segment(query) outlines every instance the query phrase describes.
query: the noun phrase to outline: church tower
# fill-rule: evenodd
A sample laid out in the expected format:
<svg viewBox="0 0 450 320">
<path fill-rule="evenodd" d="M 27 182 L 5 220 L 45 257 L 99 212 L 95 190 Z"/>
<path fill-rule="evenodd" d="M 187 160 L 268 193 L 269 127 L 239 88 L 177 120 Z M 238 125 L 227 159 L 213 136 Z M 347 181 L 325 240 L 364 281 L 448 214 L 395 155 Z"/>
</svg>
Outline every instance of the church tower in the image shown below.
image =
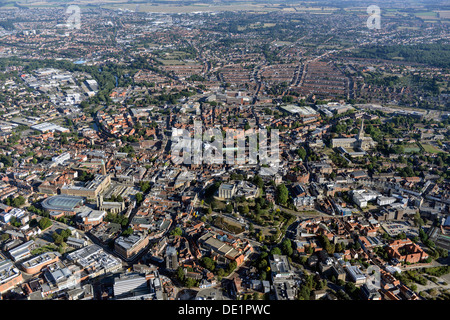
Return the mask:
<svg viewBox="0 0 450 320">
<path fill-rule="evenodd" d="M 357 139 L 359 142 L 363 142 L 362 141 L 364 138 L 364 119 L 362 119 L 361 127 L 357 137 Z"/>
<path fill-rule="evenodd" d="M 97 197 L 97 209 L 99 209 L 100 210 L 103 205 L 103 195 L 99 194 Z"/>
<path fill-rule="evenodd" d="M 101 167 L 101 173 L 102 175 L 106 175 L 106 167 L 104 161 L 105 160 L 102 160 Z"/>
</svg>

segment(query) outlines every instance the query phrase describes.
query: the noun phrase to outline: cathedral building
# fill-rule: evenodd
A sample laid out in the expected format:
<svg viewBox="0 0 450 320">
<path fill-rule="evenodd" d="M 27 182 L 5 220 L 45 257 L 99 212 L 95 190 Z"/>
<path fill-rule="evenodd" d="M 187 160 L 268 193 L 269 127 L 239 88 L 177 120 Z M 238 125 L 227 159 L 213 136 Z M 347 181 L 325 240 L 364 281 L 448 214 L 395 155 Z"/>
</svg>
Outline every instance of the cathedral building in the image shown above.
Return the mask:
<svg viewBox="0 0 450 320">
<path fill-rule="evenodd" d="M 371 137 L 365 137 L 364 132 L 364 120 L 362 120 L 361 127 L 359 132 L 356 137 L 352 138 L 340 138 L 332 139 L 332 148 L 342 148 L 347 153 L 351 155 L 359 155 L 359 153 L 365 154 L 364 150 L 365 151 L 375 146 L 376 144 Z M 362 150 L 359 152 L 354 150 Z"/>
</svg>

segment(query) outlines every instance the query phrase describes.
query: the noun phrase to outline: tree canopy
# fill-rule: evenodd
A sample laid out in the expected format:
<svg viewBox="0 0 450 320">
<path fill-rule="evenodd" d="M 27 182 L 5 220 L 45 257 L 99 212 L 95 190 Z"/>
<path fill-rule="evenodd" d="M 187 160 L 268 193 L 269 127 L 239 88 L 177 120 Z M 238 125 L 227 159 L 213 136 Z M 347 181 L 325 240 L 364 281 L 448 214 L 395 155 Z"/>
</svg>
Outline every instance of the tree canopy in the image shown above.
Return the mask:
<svg viewBox="0 0 450 320">
<path fill-rule="evenodd" d="M 281 205 L 286 205 L 288 200 L 288 195 L 289 195 L 287 187 L 282 183 L 283 184 L 278 185 L 276 189 L 276 202 Z"/>
</svg>

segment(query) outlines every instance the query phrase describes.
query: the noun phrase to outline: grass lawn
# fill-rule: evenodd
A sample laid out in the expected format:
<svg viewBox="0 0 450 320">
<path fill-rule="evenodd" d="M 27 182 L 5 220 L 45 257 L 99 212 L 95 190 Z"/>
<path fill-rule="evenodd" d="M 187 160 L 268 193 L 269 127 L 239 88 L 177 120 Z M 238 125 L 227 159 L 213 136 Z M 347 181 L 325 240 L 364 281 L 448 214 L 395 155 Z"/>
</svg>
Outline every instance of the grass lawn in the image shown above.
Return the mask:
<svg viewBox="0 0 450 320">
<path fill-rule="evenodd" d="M 426 17 L 428 18 L 433 17 L 437 17 L 437 13 L 432 11 L 426 11 L 428 12 L 423 12 L 415 13 L 415 16 L 420 17 Z"/>
<path fill-rule="evenodd" d="M 421 143 L 421 145 L 425 151 L 425 152 L 429 153 L 433 153 L 438 154 L 436 153 L 441 153 L 442 151 L 436 147 L 430 144 L 425 144 Z"/>
<path fill-rule="evenodd" d="M 407 153 L 420 152 L 421 149 L 418 147 L 416 143 L 412 143 L 414 144 L 409 144 L 404 147 L 404 152 Z"/>
<path fill-rule="evenodd" d="M 156 59 L 165 65 L 184 65 L 186 64 L 182 61 L 176 60 L 170 60 Z"/>
</svg>

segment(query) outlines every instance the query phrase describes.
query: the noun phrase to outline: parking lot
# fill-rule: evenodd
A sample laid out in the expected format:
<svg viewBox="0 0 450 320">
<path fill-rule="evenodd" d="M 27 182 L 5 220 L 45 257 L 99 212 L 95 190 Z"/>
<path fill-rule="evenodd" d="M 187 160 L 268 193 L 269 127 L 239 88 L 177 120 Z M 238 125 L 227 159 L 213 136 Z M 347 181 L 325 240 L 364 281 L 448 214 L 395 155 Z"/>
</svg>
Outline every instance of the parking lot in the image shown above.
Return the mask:
<svg viewBox="0 0 450 320">
<path fill-rule="evenodd" d="M 36 237 L 35 241 L 37 245 L 42 246 L 48 245 L 54 242 L 52 235 L 55 231 L 59 233 L 63 230 L 65 230 L 69 228 L 69 226 L 63 223 L 53 220 L 52 221 L 52 226 L 51 226 L 44 231 L 40 235 Z M 76 231 L 82 236 L 84 236 L 84 232 L 78 229 Z M 37 220 L 41 220 L 39 216 Z"/>
<path fill-rule="evenodd" d="M 387 232 L 389 236 L 394 237 L 395 237 L 402 232 L 406 234 L 406 236 L 411 238 L 417 236 L 418 236 L 418 231 L 417 227 L 415 227 L 408 222 L 404 221 L 388 221 L 386 222 L 382 222 L 381 225 L 386 232 Z"/>
</svg>

